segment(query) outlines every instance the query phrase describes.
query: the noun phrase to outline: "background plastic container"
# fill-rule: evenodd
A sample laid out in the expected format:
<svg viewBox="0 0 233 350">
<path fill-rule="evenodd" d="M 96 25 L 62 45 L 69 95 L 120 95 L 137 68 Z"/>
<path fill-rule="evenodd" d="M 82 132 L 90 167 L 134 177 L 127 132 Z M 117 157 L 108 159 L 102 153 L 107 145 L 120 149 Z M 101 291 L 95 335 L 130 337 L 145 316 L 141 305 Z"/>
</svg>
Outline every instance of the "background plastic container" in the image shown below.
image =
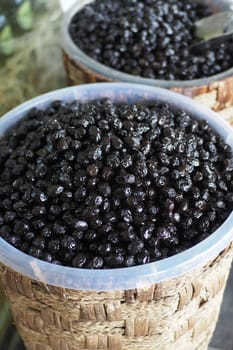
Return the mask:
<svg viewBox="0 0 233 350">
<path fill-rule="evenodd" d="M 142 287 L 177 277 L 204 265 L 215 257 L 233 241 L 233 212 L 220 228 L 208 238 L 190 249 L 175 256 L 156 262 L 141 266 L 110 270 L 97 270 L 77 269 L 50 264 L 27 255 L 14 248 L 1 238 L 0 240 L 0 262 L 21 274 L 48 284 L 71 289 L 84 290 L 124 290 Z M 171 105 L 181 107 L 196 119 L 205 119 L 223 138 L 233 149 L 233 129 L 225 122 L 219 118 L 210 110 L 181 95 L 172 92 L 157 88 L 139 85 L 116 83 L 104 83 L 100 84 L 93 84 L 67 88 L 43 95 L 21 105 L 8 113 L 0 119 L 0 137 L 2 137 L 6 131 L 27 114 L 30 109 L 35 106 L 42 108 L 47 106 L 51 101 L 58 100 L 70 101 L 76 99 L 85 102 L 106 97 L 110 98 L 113 102 L 121 102 L 132 103 L 144 100 L 169 102 Z"/>
<path fill-rule="evenodd" d="M 132 83 L 136 83 L 156 86 L 172 90 L 193 98 L 193 97 L 213 91 L 216 91 L 215 100 L 215 109 L 218 110 L 233 104 L 233 96 L 230 91 L 233 91 L 233 67 L 225 72 L 206 78 L 183 81 L 178 80 L 172 81 L 145 78 L 121 72 L 104 65 L 93 59 L 78 48 L 71 38 L 69 32 L 69 25 L 73 16 L 85 6 L 94 0 L 80 0 L 64 15 L 64 19 L 62 27 L 62 44 L 65 70 L 66 69 L 68 84 L 75 85 L 82 83 L 99 82 L 107 82 L 118 81 Z M 193 0 L 197 2 L 205 3 L 211 6 L 214 12 L 229 10 L 229 9 L 233 10 L 233 4 L 232 0 Z"/>
</svg>

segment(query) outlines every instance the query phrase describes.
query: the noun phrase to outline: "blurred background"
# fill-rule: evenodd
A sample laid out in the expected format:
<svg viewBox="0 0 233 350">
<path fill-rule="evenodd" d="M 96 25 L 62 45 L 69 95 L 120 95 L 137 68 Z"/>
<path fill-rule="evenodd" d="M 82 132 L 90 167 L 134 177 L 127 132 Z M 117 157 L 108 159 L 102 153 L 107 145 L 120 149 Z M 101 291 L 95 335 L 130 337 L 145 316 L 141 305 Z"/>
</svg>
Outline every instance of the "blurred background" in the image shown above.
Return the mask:
<svg viewBox="0 0 233 350">
<path fill-rule="evenodd" d="M 59 39 L 60 27 L 62 16 L 59 0 L 0 0 L 0 117 L 9 110 L 26 100 L 45 92 L 66 86 L 66 82 L 62 59 Z M 232 275 L 224 298 L 224 302 L 220 319 L 212 344 L 213 348 L 225 350 L 233 350 L 233 344 L 231 327 L 233 320 L 232 293 L 233 283 L 233 275 Z M 24 349 L 19 337 L 11 321 L 7 303 L 0 286 L 0 350 L 19 350 Z M 67 7 L 69 0 L 62 2 Z M 223 339 L 225 344 L 223 349 Z"/>
<path fill-rule="evenodd" d="M 58 0 L 0 0 L 0 103 L 0 115 L 26 100 L 42 93 L 65 85 L 64 73 L 59 43 L 59 37 L 61 12 Z"/>
</svg>

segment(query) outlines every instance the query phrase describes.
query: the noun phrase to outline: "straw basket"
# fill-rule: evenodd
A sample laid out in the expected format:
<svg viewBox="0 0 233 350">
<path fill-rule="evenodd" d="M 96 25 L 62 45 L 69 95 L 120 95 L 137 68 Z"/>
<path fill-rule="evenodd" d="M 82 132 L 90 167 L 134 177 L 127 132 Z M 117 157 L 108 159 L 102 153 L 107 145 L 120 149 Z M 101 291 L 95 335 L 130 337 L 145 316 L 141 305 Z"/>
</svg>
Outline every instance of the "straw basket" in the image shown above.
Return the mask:
<svg viewBox="0 0 233 350">
<path fill-rule="evenodd" d="M 15 324 L 28 350 L 206 350 L 215 328 L 223 296 L 233 257 L 232 216 L 211 237 L 185 252 L 165 260 L 176 261 L 176 265 L 170 262 L 158 267 L 163 261 L 133 268 L 133 270 L 123 269 L 97 271 L 81 269 L 68 268 L 46 263 L 26 255 L 0 240 L 0 280 L 7 295 Z M 96 99 L 106 93 L 110 98 L 116 90 L 118 95 L 127 99 L 127 93 L 135 94 L 139 100 L 145 95 L 149 99 L 158 94 L 160 98 L 171 98 L 175 104 L 182 103 L 195 113 L 211 115 L 212 121 L 221 128 L 221 123 L 216 122 L 216 117 L 208 110 L 179 95 L 174 95 L 169 92 L 139 85 L 125 84 L 96 84 L 64 89 L 38 98 L 5 116 L 5 121 L 9 120 L 12 122 L 14 114 L 19 116 L 34 105 L 44 106 L 52 99 L 66 98 L 89 99 L 94 92 Z M 221 112 L 229 121 L 233 121 L 233 106 Z M 96 282 L 98 273 L 105 273 L 100 286 Z M 210 93 L 204 100 L 209 106 L 214 102 Z M 230 135 L 231 129 L 223 122 L 225 126 L 225 139 Z M 100 287 L 109 284 L 108 290 Z M 163 271 L 163 278 L 157 278 Z M 92 272 L 92 278 L 86 277 Z M 79 288 L 80 283 L 86 288 Z"/>
<path fill-rule="evenodd" d="M 108 292 L 78 291 L 56 287 L 41 283 L 18 274 L 2 265 L 0 270 L 3 286 L 9 300 L 14 320 L 19 332 L 25 343 L 27 350 L 144 350 L 203 350 L 207 349 L 217 321 L 225 287 L 233 257 L 233 245 L 231 245 L 214 260 L 203 267 L 176 279 L 152 285 L 148 288 Z"/>
</svg>

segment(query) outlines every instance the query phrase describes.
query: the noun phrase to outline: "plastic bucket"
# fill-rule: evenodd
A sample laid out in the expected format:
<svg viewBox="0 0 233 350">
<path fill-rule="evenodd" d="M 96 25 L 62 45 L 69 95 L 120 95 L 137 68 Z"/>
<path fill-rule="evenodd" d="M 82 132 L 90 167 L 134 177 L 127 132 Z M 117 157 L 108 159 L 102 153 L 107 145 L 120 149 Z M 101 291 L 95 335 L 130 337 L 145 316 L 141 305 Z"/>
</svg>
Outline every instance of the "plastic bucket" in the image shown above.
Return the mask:
<svg viewBox="0 0 233 350">
<path fill-rule="evenodd" d="M 109 270 L 92 270 L 71 268 L 50 264 L 27 255 L 14 248 L 5 241 L 0 238 L 0 274 L 4 288 L 9 299 L 14 320 L 27 348 L 38 350 L 109 349 L 113 350 L 136 349 L 206 349 L 215 327 L 227 278 L 231 265 L 233 253 L 232 245 L 233 237 L 233 214 L 231 214 L 221 227 L 205 240 L 186 251 L 166 259 L 145 265 L 128 268 Z M 86 102 L 106 97 L 115 102 L 164 101 L 174 106 L 181 107 L 196 119 L 205 119 L 223 138 L 233 148 L 233 137 L 232 128 L 225 122 L 217 118 L 214 112 L 181 95 L 162 89 L 140 85 L 118 83 L 91 84 L 57 90 L 34 99 L 12 110 L 0 119 L 0 137 L 33 107 L 43 108 L 55 100 L 70 101 L 76 99 L 82 102 Z"/>
<path fill-rule="evenodd" d="M 212 92 L 211 98 L 212 100 L 212 104 L 215 110 L 220 110 L 233 104 L 233 96 L 231 92 L 233 91 L 233 67 L 225 72 L 206 78 L 183 81 L 170 81 L 145 78 L 124 73 L 111 68 L 98 62 L 87 55 L 75 45 L 69 33 L 69 27 L 71 20 L 75 14 L 83 8 L 87 4 L 93 2 L 93 0 L 80 0 L 64 15 L 64 19 L 62 27 L 62 44 L 64 64 L 66 70 L 68 85 L 76 85 L 82 83 L 105 82 L 110 82 L 117 81 L 131 83 L 143 84 L 170 89 L 174 91 L 185 95 L 192 98 L 196 96 Z M 205 0 L 204 2 L 212 7 L 214 12 L 233 9 L 232 0 Z M 200 0 L 195 0 L 195 2 L 200 2 Z"/>
</svg>

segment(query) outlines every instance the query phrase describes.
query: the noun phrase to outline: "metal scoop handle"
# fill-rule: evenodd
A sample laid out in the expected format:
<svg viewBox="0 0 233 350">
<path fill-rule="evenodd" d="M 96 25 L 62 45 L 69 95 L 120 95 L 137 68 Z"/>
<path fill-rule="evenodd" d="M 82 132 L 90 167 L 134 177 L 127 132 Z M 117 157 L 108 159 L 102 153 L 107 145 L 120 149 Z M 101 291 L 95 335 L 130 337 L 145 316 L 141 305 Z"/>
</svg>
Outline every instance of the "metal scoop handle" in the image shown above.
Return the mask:
<svg viewBox="0 0 233 350">
<path fill-rule="evenodd" d="M 226 43 L 229 39 L 233 38 L 233 11 L 224 11 L 208 17 L 204 18 L 200 20 L 195 23 L 196 27 L 195 36 L 202 40 L 190 46 L 190 53 L 197 54 L 205 50 L 212 49 L 218 47 L 222 44 Z"/>
<path fill-rule="evenodd" d="M 200 39 L 204 40 L 208 40 L 228 33 L 233 33 L 233 11 L 223 11 L 200 20 L 195 23 L 196 30 L 195 31 L 195 36 Z"/>
</svg>

